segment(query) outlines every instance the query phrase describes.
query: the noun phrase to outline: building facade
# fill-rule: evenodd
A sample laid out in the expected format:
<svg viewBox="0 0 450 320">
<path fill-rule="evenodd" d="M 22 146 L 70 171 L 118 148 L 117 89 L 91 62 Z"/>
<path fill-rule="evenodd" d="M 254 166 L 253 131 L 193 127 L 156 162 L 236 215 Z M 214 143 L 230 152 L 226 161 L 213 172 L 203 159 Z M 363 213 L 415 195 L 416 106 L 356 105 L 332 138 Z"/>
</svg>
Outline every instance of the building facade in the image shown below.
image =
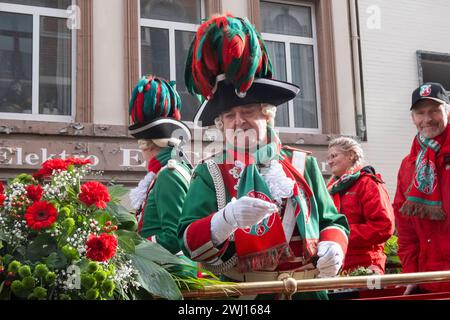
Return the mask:
<svg viewBox="0 0 450 320">
<path fill-rule="evenodd" d="M 301 93 L 297 98 L 278 109 L 276 126 L 284 143 L 313 151 L 325 176 L 330 174 L 326 163 L 326 149 L 330 138 L 342 134 L 361 137 L 368 162 L 382 173 L 392 194 L 395 190 L 396 172 L 403 156 L 407 153 L 414 133 L 409 114 L 410 92 L 423 81 L 441 81 L 450 88 L 449 70 L 450 37 L 448 33 L 450 6 L 446 1 L 328 0 L 281 1 L 237 0 L 56 0 L 11 0 L 0 2 L 0 180 L 4 180 L 20 172 L 31 171 L 50 156 L 78 155 L 92 158 L 96 169 L 104 171 L 103 180 L 113 180 L 129 185 L 136 184 L 147 169 L 135 141 L 128 133 L 128 99 L 132 88 L 142 74 L 151 73 L 175 81 L 183 103 L 183 120 L 191 124 L 198 101 L 187 93 L 183 78 L 186 55 L 192 38 L 200 22 L 216 13 L 229 12 L 236 16 L 247 16 L 262 34 L 272 59 L 276 79 L 289 81 L 300 85 Z M 193 162 L 220 149 L 215 130 L 195 130 L 193 143 L 185 147 Z"/>
</svg>

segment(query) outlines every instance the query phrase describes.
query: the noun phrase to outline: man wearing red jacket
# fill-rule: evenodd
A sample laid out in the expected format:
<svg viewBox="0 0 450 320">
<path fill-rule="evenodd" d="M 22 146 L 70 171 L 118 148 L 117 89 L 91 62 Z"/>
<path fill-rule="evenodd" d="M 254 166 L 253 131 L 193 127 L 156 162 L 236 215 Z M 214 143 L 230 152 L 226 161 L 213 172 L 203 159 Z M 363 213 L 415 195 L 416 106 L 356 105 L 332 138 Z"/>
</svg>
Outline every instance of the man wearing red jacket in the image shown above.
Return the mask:
<svg viewBox="0 0 450 320">
<path fill-rule="evenodd" d="M 412 119 L 418 131 L 409 154 L 403 161 L 399 170 L 397 190 L 394 204 L 399 240 L 399 254 L 403 267 L 403 272 L 417 272 L 450 270 L 450 199 L 449 195 L 450 185 L 450 132 L 448 121 L 450 106 L 449 98 L 441 84 L 435 83 L 426 83 L 415 90 L 412 95 Z M 425 292 L 450 292 L 450 282 L 445 283 L 423 284 L 418 289 Z M 417 289 L 417 285 L 409 285 L 404 294 L 408 294 Z"/>
</svg>

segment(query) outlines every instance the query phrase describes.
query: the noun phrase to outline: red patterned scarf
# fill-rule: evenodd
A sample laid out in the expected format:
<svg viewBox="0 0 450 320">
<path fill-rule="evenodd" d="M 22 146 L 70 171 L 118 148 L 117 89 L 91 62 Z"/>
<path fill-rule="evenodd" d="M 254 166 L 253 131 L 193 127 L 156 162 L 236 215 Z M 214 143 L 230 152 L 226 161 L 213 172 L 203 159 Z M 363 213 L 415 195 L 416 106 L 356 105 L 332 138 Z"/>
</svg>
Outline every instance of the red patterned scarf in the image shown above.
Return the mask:
<svg viewBox="0 0 450 320">
<path fill-rule="evenodd" d="M 419 133 L 413 142 L 410 154 L 411 159 L 415 161 L 415 170 L 411 184 L 407 192 L 406 200 L 400 210 L 405 216 L 417 216 L 432 220 L 444 220 L 446 215 L 442 207 L 442 197 L 437 168 L 437 164 L 436 160 L 443 144 L 447 140 L 450 132 L 448 125 L 442 134 L 433 139 L 428 139 Z"/>
</svg>

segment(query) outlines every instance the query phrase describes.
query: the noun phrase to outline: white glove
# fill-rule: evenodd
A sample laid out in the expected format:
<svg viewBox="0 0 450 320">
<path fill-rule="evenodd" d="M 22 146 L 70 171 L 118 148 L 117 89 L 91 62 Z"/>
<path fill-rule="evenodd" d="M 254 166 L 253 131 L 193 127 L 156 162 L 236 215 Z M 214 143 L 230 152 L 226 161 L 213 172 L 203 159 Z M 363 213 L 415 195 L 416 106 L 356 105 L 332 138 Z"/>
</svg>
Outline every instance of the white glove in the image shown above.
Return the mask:
<svg viewBox="0 0 450 320">
<path fill-rule="evenodd" d="M 223 214 L 226 221 L 231 225 L 235 227 L 243 228 L 250 227 L 258 223 L 276 211 L 277 211 L 277 207 L 275 204 L 260 199 L 244 196 L 237 200 L 233 200 L 227 204 L 224 210 Z"/>
<path fill-rule="evenodd" d="M 219 245 L 225 241 L 238 228 L 243 228 L 255 225 L 256 224 L 276 211 L 277 207 L 275 204 L 255 198 L 244 196 L 237 200 L 233 198 L 233 200 L 215 214 L 211 220 L 211 240 L 215 246 Z"/>
<path fill-rule="evenodd" d="M 317 254 L 319 258 L 317 262 L 317 268 L 319 271 L 319 277 L 323 278 L 328 277 L 332 277 L 336 276 L 342 266 L 343 262 L 344 256 L 342 249 L 338 243 L 331 241 L 323 241 L 318 243 L 318 252 Z"/>
</svg>

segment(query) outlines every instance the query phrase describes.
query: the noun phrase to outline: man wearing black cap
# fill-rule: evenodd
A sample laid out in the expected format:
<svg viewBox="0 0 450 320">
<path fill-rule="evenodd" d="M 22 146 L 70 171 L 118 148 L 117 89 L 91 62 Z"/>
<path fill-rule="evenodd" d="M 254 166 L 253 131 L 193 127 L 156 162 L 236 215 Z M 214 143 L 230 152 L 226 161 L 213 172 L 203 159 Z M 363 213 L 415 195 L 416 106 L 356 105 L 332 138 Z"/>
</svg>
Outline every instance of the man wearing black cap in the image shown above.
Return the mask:
<svg viewBox="0 0 450 320">
<path fill-rule="evenodd" d="M 410 153 L 403 161 L 399 170 L 396 196 L 394 202 L 394 207 L 397 223 L 399 250 L 399 254 L 403 267 L 403 272 L 443 271 L 450 270 L 450 198 L 449 194 L 450 186 L 450 132 L 448 123 L 450 103 L 445 90 L 440 83 L 425 83 L 415 90 L 412 95 L 411 115 L 418 132 L 414 139 Z M 408 294 L 416 291 L 423 292 L 450 292 L 450 283 L 442 283 L 415 285 L 409 285 L 404 294 Z"/>
<path fill-rule="evenodd" d="M 271 64 L 263 41 L 248 20 L 225 15 L 213 18 L 200 26 L 192 44 L 187 62 L 185 78 L 188 89 L 193 93 L 200 94 L 206 99 L 197 112 L 193 123 L 202 126 L 215 125 L 224 135 L 224 151 L 198 165 L 193 175 L 192 182 L 185 201 L 178 231 L 181 246 L 185 254 L 193 260 L 201 262 L 204 267 L 233 281 L 244 282 L 285 280 L 289 278 L 301 279 L 336 276 L 342 265 L 348 242 L 348 225 L 345 216 L 338 213 L 327 190 L 315 158 L 300 150 L 284 147 L 273 129 L 276 107 L 294 98 L 299 92 L 299 88 L 293 84 L 271 79 Z M 322 292 L 309 297 L 316 298 L 326 298 L 326 294 Z"/>
</svg>

